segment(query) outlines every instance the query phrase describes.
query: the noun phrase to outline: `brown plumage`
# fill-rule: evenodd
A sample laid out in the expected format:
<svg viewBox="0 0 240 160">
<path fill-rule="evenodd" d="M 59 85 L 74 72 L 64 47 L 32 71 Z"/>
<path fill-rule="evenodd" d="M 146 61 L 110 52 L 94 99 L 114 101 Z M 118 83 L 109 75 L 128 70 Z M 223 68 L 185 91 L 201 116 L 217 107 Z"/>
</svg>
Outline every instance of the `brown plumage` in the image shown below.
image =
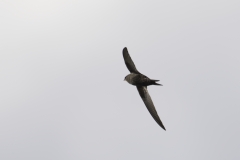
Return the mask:
<svg viewBox="0 0 240 160">
<path fill-rule="evenodd" d="M 123 50 L 123 55 L 125 63 L 128 69 L 131 73 L 125 77 L 124 81 L 125 80 L 129 83 L 137 87 L 137 89 L 140 95 L 148 110 L 154 119 L 159 125 L 161 127 L 165 130 L 166 130 L 158 115 L 152 100 L 148 92 L 147 87 L 147 86 L 152 85 L 158 85 L 162 86 L 161 84 L 155 83 L 160 80 L 153 80 L 142 74 L 138 71 L 130 56 L 126 47 Z"/>
</svg>

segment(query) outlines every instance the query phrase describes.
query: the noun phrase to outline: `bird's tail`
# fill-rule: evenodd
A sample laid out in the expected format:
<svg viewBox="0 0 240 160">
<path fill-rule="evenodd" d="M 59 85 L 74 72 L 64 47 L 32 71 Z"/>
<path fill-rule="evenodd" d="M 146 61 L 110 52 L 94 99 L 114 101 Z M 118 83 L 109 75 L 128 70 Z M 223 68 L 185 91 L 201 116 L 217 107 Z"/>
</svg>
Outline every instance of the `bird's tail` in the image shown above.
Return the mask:
<svg viewBox="0 0 240 160">
<path fill-rule="evenodd" d="M 161 84 L 156 83 L 156 82 L 161 80 L 153 80 L 151 79 L 150 83 L 151 81 L 151 85 L 157 85 L 164 86 Z"/>
</svg>

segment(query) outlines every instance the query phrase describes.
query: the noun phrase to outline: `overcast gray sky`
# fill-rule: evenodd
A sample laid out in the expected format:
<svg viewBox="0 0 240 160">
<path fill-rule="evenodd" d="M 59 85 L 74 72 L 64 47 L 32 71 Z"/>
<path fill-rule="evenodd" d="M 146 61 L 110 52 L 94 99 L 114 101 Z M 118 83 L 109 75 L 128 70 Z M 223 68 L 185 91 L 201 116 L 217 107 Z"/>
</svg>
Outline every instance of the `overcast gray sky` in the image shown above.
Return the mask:
<svg viewBox="0 0 240 160">
<path fill-rule="evenodd" d="M 188 0 L 148 1 L 72 0 L 10 0 L 0 0 L 0 7 L 0 146 L 0 160 L 131 160 L 135 159 L 140 160 L 235 160 L 240 159 L 240 101 L 239 97 L 240 93 L 240 0 Z M 122 80 L 129 73 L 123 61 L 122 52 L 123 47 L 128 47 L 129 52 L 139 71 L 153 79 L 160 79 L 164 87 L 154 86 L 149 86 L 149 92 L 154 102 L 159 115 L 163 122 L 167 131 L 160 128 L 148 112 L 135 87 Z"/>
</svg>

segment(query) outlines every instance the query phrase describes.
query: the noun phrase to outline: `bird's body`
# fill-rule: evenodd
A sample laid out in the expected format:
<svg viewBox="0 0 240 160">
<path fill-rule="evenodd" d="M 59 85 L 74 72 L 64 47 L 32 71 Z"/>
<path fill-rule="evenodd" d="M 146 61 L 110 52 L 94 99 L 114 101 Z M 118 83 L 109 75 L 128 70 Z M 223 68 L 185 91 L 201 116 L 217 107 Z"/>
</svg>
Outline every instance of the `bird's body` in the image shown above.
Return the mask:
<svg viewBox="0 0 240 160">
<path fill-rule="evenodd" d="M 125 80 L 130 84 L 137 86 L 139 85 L 144 86 L 148 84 L 149 84 L 150 80 L 150 79 L 143 75 L 141 74 L 132 73 L 128 74 L 125 78 Z"/>
<path fill-rule="evenodd" d="M 148 110 L 156 122 L 165 130 L 166 130 L 158 115 L 151 98 L 148 92 L 147 87 L 147 86 L 152 85 L 158 85 L 162 86 L 161 84 L 155 83 L 160 80 L 153 80 L 142 74 L 137 70 L 130 56 L 126 47 L 123 50 L 123 55 L 125 63 L 128 69 L 131 73 L 126 76 L 124 80 L 126 80 L 128 83 L 133 85 L 136 86 L 139 93 Z"/>
<path fill-rule="evenodd" d="M 125 80 L 130 84 L 137 86 L 142 86 L 157 85 L 162 85 L 160 84 L 154 83 L 159 80 L 152 80 L 146 76 L 142 74 L 131 73 L 129 74 L 125 77 Z"/>
</svg>

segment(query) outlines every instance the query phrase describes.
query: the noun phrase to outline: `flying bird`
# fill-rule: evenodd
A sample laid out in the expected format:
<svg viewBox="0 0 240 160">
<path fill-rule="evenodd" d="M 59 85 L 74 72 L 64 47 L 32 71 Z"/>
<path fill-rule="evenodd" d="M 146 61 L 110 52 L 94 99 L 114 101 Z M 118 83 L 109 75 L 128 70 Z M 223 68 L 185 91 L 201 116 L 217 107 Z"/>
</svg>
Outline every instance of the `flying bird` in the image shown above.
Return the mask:
<svg viewBox="0 0 240 160">
<path fill-rule="evenodd" d="M 128 52 L 127 48 L 125 47 L 123 50 L 123 55 L 125 63 L 128 69 L 131 73 L 126 76 L 124 80 L 133 85 L 136 86 L 139 93 L 148 110 L 154 119 L 158 124 L 161 127 L 165 130 L 166 130 L 164 126 L 159 117 L 152 100 L 148 92 L 147 87 L 147 86 L 152 85 L 157 85 L 162 86 L 162 84 L 155 83 L 160 80 L 154 80 L 149 78 L 138 71 Z"/>
</svg>

